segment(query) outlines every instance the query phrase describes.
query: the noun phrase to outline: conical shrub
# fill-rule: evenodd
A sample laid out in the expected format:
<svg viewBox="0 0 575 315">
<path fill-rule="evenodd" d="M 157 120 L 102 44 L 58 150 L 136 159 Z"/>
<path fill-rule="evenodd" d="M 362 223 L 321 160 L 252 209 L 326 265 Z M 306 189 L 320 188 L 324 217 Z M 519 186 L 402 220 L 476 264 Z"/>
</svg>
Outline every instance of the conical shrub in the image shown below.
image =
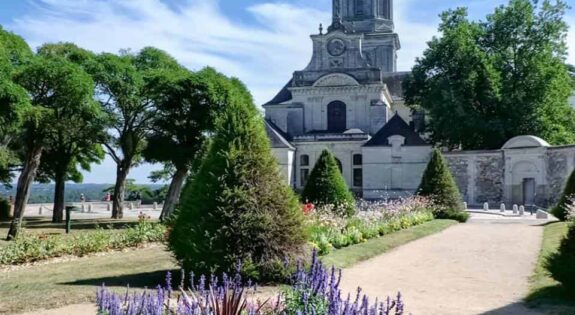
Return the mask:
<svg viewBox="0 0 575 315">
<path fill-rule="evenodd" d="M 305 243 L 302 211 L 296 196 L 280 174 L 277 162 L 273 155 L 265 132 L 264 123 L 245 88 L 236 80 L 228 83 L 227 106 L 218 121 L 211 145 L 199 170 L 189 181 L 182 194 L 180 205 L 177 210 L 169 237 L 169 247 L 184 269 L 199 274 L 204 274 L 235 271 L 240 262 L 242 272 L 254 280 L 283 280 L 282 268 L 285 257 L 298 255 Z"/>
<path fill-rule="evenodd" d="M 566 236 L 563 240 L 558 251 L 547 258 L 546 267 L 553 278 L 562 284 L 564 288 L 568 290 L 571 294 L 575 294 L 575 223 L 570 223 L 568 232 Z"/>
<path fill-rule="evenodd" d="M 433 200 L 435 206 L 437 206 L 435 213 L 436 218 L 445 219 L 454 219 L 463 222 L 467 221 L 469 216 L 467 212 L 463 211 L 463 203 L 459 190 L 443 156 L 437 148 L 432 151 L 432 157 L 424 173 L 421 184 L 418 189 L 418 195 L 428 197 Z"/>
<path fill-rule="evenodd" d="M 567 218 L 568 208 L 572 203 L 571 199 L 575 198 L 575 169 L 571 174 L 567 181 L 566 185 L 561 198 L 557 205 L 551 210 L 552 214 L 560 220 L 564 222 Z"/>
<path fill-rule="evenodd" d="M 349 189 L 341 173 L 335 157 L 328 150 L 324 150 L 316 163 L 302 194 L 302 200 L 305 202 L 311 202 L 317 206 L 329 206 L 333 207 L 333 211 L 340 215 L 349 216 L 355 214 L 355 200 L 353 195 Z"/>
</svg>

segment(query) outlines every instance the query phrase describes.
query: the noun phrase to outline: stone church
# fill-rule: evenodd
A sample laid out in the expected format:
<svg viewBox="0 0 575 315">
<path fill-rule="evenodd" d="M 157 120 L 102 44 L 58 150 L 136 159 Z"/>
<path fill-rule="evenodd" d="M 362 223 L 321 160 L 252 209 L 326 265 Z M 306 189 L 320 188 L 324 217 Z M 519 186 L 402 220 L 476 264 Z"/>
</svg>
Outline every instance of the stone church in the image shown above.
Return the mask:
<svg viewBox="0 0 575 315">
<path fill-rule="evenodd" d="M 333 0 L 333 21 L 325 31 L 321 25 L 318 34 L 311 35 L 313 54 L 307 68 L 294 72 L 293 76 L 275 97 L 264 105 L 266 126 L 273 150 L 289 183 L 297 190 L 303 189 L 317 159 L 325 148 L 334 153 L 346 182 L 355 193 L 365 199 L 395 198 L 412 194 L 416 191 L 430 157 L 432 147 L 417 131 L 423 123 L 423 116 L 408 109 L 403 102 L 402 82 L 409 73 L 396 71 L 397 51 L 401 48 L 399 35 L 394 30 L 393 0 Z M 568 173 L 575 167 L 575 147 L 551 148 L 545 141 L 532 137 L 511 140 L 501 151 L 448 153 L 446 157 L 463 194 L 468 204 L 477 205 L 486 202 L 496 204 L 502 202 L 522 204 L 535 203 L 547 205 L 553 202 L 553 190 L 559 189 Z M 560 151 L 565 154 L 556 162 L 554 156 Z"/>
</svg>

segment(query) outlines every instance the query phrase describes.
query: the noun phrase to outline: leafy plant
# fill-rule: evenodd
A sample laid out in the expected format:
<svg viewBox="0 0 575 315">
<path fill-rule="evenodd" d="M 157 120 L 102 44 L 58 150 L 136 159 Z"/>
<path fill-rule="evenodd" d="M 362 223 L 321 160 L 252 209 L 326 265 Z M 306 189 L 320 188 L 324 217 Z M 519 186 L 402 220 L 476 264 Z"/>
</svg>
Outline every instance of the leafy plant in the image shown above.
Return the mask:
<svg viewBox="0 0 575 315">
<path fill-rule="evenodd" d="M 226 104 L 218 119 L 210 148 L 200 168 L 188 181 L 182 193 L 180 205 L 172 222 L 173 227 L 169 239 L 169 247 L 184 268 L 198 273 L 229 272 L 233 270 L 238 261 L 250 262 L 252 274 L 258 281 L 275 279 L 277 261 L 283 261 L 284 256 L 295 256 L 302 253 L 305 242 L 302 211 L 295 195 L 280 174 L 276 160 L 272 153 L 262 119 L 253 103 L 251 96 L 242 83 L 234 79 L 227 79 L 222 82 L 222 101 Z"/>
<path fill-rule="evenodd" d="M 575 194 L 575 171 L 573 171 L 568 178 L 562 195 L 558 203 L 550 212 L 561 221 L 566 221 L 569 208 L 572 204 L 572 199 Z"/>
<path fill-rule="evenodd" d="M 418 195 L 432 199 L 435 206 L 435 217 L 439 219 L 457 219 L 464 222 L 467 221 L 468 216 L 463 211 L 463 206 L 462 197 L 444 158 L 438 149 L 434 149 L 432 153 L 431 159 L 425 171 L 420 185 L 418 189 Z"/>
<path fill-rule="evenodd" d="M 554 279 L 562 284 L 564 288 L 565 288 L 573 294 L 575 294 L 575 268 L 572 267 L 575 266 L 575 222 L 572 222 L 569 227 L 567 235 L 562 241 L 558 251 L 547 258 L 546 267 Z"/>
<path fill-rule="evenodd" d="M 352 216 L 355 212 L 355 200 L 342 175 L 335 157 L 328 150 L 324 150 L 316 163 L 302 194 L 301 199 L 305 202 L 310 202 L 317 206 L 323 206 L 330 205 L 335 213 L 346 216 Z"/>
</svg>

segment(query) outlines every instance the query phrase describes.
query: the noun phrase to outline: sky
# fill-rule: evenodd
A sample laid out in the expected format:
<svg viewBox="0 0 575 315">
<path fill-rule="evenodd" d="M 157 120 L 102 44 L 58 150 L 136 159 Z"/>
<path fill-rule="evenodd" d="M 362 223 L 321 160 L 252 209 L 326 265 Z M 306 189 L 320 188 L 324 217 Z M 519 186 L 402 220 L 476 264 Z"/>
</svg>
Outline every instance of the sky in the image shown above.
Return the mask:
<svg viewBox="0 0 575 315">
<path fill-rule="evenodd" d="M 211 66 L 228 75 L 237 77 L 247 84 L 258 104 L 263 104 L 273 97 L 289 79 L 294 71 L 304 69 L 311 57 L 312 46 L 309 35 L 317 33 L 320 22 L 327 28 L 331 18 L 331 0 L 0 0 L 0 25 L 24 37 L 32 48 L 36 48 L 45 42 L 73 42 L 82 47 L 97 52 L 118 52 L 121 48 L 136 51 L 147 46 L 155 46 L 168 52 L 191 70 L 198 70 L 206 66 Z M 468 7 L 472 19 L 482 19 L 498 5 L 505 4 L 507 0 L 396 0 L 394 4 L 396 31 L 400 37 L 402 47 L 398 54 L 398 71 L 410 70 L 415 60 L 426 49 L 426 44 L 436 33 L 440 13 L 448 9 L 463 6 Z M 108 158 L 100 165 L 93 165 L 92 172 L 84 174 L 84 183 L 113 183 L 115 175 L 115 164 Z M 158 169 L 158 165 L 143 165 L 131 171 L 130 177 L 141 183 L 150 182 L 147 178 L 151 170 Z M 571 45 L 569 62 L 575 64 L 575 29 L 570 31 L 568 41 Z M 575 10 L 570 10 L 566 18 L 569 25 L 575 28 Z M 566 0 L 570 6 L 575 7 L 575 0 Z"/>
</svg>

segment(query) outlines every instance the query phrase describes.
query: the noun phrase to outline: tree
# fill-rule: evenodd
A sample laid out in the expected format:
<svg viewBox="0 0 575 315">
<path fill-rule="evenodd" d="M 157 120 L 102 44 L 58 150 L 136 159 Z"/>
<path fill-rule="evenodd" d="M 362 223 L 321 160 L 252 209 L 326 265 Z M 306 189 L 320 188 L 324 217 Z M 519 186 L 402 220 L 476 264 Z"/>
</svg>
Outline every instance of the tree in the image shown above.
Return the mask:
<svg viewBox="0 0 575 315">
<path fill-rule="evenodd" d="M 62 58 L 37 56 L 30 63 L 20 68 L 13 80 L 25 89 L 32 105 L 32 109 L 28 111 L 19 143 L 24 158 L 22 159 L 23 167 L 17 185 L 14 210 L 15 214 L 8 235 L 8 240 L 17 237 L 28 199 L 31 185 L 34 180 L 40 164 L 42 154 L 50 137 L 59 133 L 66 133 L 70 124 L 75 120 L 79 118 L 89 119 L 93 118 L 89 113 L 93 105 L 93 98 L 94 84 L 89 75 L 78 66 Z"/>
<path fill-rule="evenodd" d="M 438 208 L 435 214 L 436 218 L 445 219 L 454 219 L 465 222 L 468 218 L 468 214 L 464 212 L 462 199 L 459 190 L 451 173 L 441 153 L 438 149 L 433 149 L 431 159 L 425 171 L 420 185 L 417 191 L 418 195 L 431 198 L 434 203 Z"/>
<path fill-rule="evenodd" d="M 16 70 L 25 64 L 33 57 L 33 53 L 24 40 L 20 37 L 12 33 L 5 31 L 0 25 L 0 182 L 6 185 L 10 185 L 12 181 L 14 167 L 19 163 L 18 156 L 10 146 L 18 136 L 23 122 L 27 112 L 30 108 L 29 100 L 24 89 L 13 81 L 13 75 Z"/>
<path fill-rule="evenodd" d="M 171 233 L 169 237 L 169 246 L 178 260 L 182 262 L 183 268 L 199 274 L 208 274 L 212 272 L 233 272 L 238 261 L 243 262 L 244 272 L 253 271 L 250 275 L 254 280 L 277 279 L 281 276 L 273 266 L 282 266 L 283 257 L 295 255 L 305 243 L 302 212 L 294 193 L 283 179 L 271 150 L 262 119 L 253 103 L 251 96 L 240 82 L 233 78 L 221 92 L 225 106 L 217 121 L 210 148 L 200 168 L 187 183 L 182 194 L 182 199 L 173 219 Z"/>
<path fill-rule="evenodd" d="M 157 76 L 157 80 L 153 83 L 154 89 L 154 101 L 156 108 L 156 114 L 152 120 L 152 130 L 148 139 L 148 145 L 144 153 L 146 160 L 153 162 L 168 163 L 173 172 L 166 199 L 164 203 L 161 218 L 163 219 L 171 215 L 179 199 L 183 184 L 194 162 L 200 155 L 208 134 L 213 131 L 215 118 L 224 106 L 222 99 L 221 87 L 225 85 L 226 78 L 210 67 L 196 73 L 190 73 L 186 71 L 170 71 Z"/>
<path fill-rule="evenodd" d="M 452 148 L 475 149 L 498 149 L 509 139 L 519 135 L 532 134 L 543 138 L 556 145 L 575 142 L 575 112 L 567 103 L 572 90 L 565 62 L 567 52 L 565 40 L 567 26 L 563 19 L 567 5 L 562 1 L 547 1 L 511 0 L 507 6 L 501 6 L 483 22 L 473 22 L 469 20 L 466 9 L 451 10 L 442 14 L 442 22 L 439 27 L 440 36 L 432 39 L 423 57 L 417 60 L 412 72 L 412 77 L 405 82 L 405 95 L 407 104 L 425 109 L 430 117 L 429 128 L 434 142 Z"/>
<path fill-rule="evenodd" d="M 563 193 L 558 203 L 552 210 L 552 214 L 560 220 L 564 222 L 567 218 L 568 208 L 572 205 L 572 201 L 575 196 L 575 171 L 573 171 L 567 180 Z"/>
<path fill-rule="evenodd" d="M 62 222 L 65 202 L 65 183 L 70 180 L 77 183 L 82 182 L 83 178 L 78 167 L 86 171 L 90 171 L 90 165 L 94 163 L 100 163 L 104 156 L 104 152 L 101 145 L 105 140 L 106 119 L 102 110 L 98 103 L 94 101 L 85 105 L 82 111 L 74 114 L 78 116 L 69 117 L 67 128 L 47 136 L 45 148 L 43 153 L 37 178 L 41 182 L 48 182 L 53 180 L 55 184 L 53 216 L 52 221 L 56 224 Z M 94 57 L 92 53 L 69 43 L 61 44 L 45 44 L 39 50 L 38 55 L 49 57 L 60 57 L 81 66 L 85 69 L 89 67 Z"/>
<path fill-rule="evenodd" d="M 305 202 L 311 202 L 318 206 L 333 206 L 336 213 L 341 215 L 350 216 L 355 213 L 355 200 L 342 175 L 335 157 L 328 150 L 324 150 L 316 163 L 302 194 L 302 200 Z"/>
<path fill-rule="evenodd" d="M 104 110 L 110 116 L 110 125 L 112 130 L 109 134 L 109 140 L 105 145 L 108 153 L 117 165 L 115 189 L 113 195 L 113 203 L 112 218 L 122 218 L 125 184 L 131 168 L 141 162 L 142 153 L 146 146 L 146 139 L 152 119 L 156 113 L 152 97 L 154 88 L 152 84 L 159 72 L 170 70 L 178 71 L 180 67 L 175 60 L 160 50 L 153 48 L 145 48 L 136 55 L 123 51 L 119 56 L 107 53 L 102 54 L 96 57 L 96 65 L 91 71 L 96 82 L 97 99 L 99 99 Z"/>
</svg>

